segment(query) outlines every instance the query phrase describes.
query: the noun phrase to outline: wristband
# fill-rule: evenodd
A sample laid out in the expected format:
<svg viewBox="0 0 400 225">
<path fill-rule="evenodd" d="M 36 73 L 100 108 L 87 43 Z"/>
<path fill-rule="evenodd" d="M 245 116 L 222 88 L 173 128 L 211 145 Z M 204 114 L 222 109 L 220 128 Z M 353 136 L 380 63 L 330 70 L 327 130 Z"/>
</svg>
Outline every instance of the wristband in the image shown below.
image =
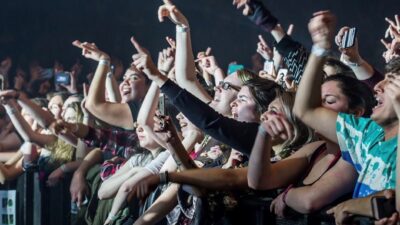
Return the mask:
<svg viewBox="0 0 400 225">
<path fill-rule="evenodd" d="M 189 27 L 186 27 L 178 25 L 176 27 L 176 32 L 183 33 L 185 33 L 189 31 L 190 30 Z"/>
<path fill-rule="evenodd" d="M 266 133 L 267 135 L 267 132 L 261 124 L 260 124 L 258 128 L 258 130 L 260 133 L 265 135 Z"/>
<path fill-rule="evenodd" d="M 292 189 L 293 185 L 289 185 L 283 193 L 282 200 L 285 204 L 286 205 L 287 205 L 286 201 L 287 193 Z"/>
<path fill-rule="evenodd" d="M 107 219 L 111 221 L 115 221 L 118 217 L 115 215 L 113 215 L 109 214 L 107 218 Z"/>
<path fill-rule="evenodd" d="M 14 115 L 16 113 L 16 109 L 14 109 L 14 108 L 10 106 L 11 107 L 5 107 L 6 111 L 8 115 Z"/>
<path fill-rule="evenodd" d="M 329 49 L 325 49 L 320 47 L 319 46 L 314 44 L 312 47 L 312 51 L 311 49 L 312 54 L 313 54 L 319 57 L 327 57 L 325 56 L 329 55 L 330 51 Z"/>
<path fill-rule="evenodd" d="M 62 164 L 60 167 L 61 171 L 64 173 L 68 173 L 69 172 L 68 169 L 65 164 Z"/>
<path fill-rule="evenodd" d="M 110 60 L 102 59 L 99 60 L 99 65 L 111 66 L 110 65 Z"/>
<path fill-rule="evenodd" d="M 169 182 L 168 175 L 168 171 L 166 171 L 164 172 L 159 174 L 160 180 L 160 184 L 167 184 Z"/>
</svg>

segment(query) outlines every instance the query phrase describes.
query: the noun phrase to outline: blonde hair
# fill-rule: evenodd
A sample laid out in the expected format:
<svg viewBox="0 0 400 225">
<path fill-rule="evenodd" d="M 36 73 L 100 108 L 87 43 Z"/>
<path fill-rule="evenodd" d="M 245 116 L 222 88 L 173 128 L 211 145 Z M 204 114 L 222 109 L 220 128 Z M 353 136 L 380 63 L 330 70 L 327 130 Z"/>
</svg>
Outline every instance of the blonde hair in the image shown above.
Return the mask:
<svg viewBox="0 0 400 225">
<path fill-rule="evenodd" d="M 283 112 L 287 120 L 293 127 L 293 138 L 289 140 L 284 141 L 282 145 L 282 151 L 277 154 L 283 159 L 287 157 L 304 145 L 311 142 L 315 139 L 314 135 L 314 131 L 299 120 L 293 113 L 293 107 L 295 99 L 295 93 L 291 92 L 287 92 L 282 90 L 277 90 L 276 97 L 279 101 L 283 107 Z"/>
</svg>

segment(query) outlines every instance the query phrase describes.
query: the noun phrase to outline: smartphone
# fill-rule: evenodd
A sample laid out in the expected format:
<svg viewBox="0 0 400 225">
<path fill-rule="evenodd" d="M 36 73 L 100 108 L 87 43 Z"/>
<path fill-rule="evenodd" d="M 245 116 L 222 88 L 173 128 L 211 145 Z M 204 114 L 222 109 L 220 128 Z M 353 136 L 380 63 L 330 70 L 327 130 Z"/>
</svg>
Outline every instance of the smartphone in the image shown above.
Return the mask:
<svg viewBox="0 0 400 225">
<path fill-rule="evenodd" d="M 371 204 L 373 216 L 376 220 L 379 220 L 383 218 L 391 217 L 393 213 L 397 212 L 396 211 L 395 200 L 395 198 L 387 199 L 386 197 L 382 196 L 376 196 L 371 199 Z"/>
<path fill-rule="evenodd" d="M 341 48 L 350 48 L 354 46 L 356 38 L 357 29 L 354 27 L 352 28 L 351 28 L 347 31 L 344 34 L 341 41 Z"/>
<path fill-rule="evenodd" d="M 4 85 L 4 76 L 0 74 L 0 91 L 4 90 L 5 86 Z"/>
<path fill-rule="evenodd" d="M 272 60 L 268 60 L 264 62 L 264 66 L 263 70 L 268 74 L 273 74 L 274 68 L 274 62 Z"/>
<path fill-rule="evenodd" d="M 57 85 L 61 84 L 65 85 L 69 85 L 71 81 L 70 78 L 70 74 L 67 72 L 60 72 L 56 74 L 55 75 L 55 84 Z"/>
<path fill-rule="evenodd" d="M 245 69 L 244 68 L 244 66 L 240 64 L 230 64 L 228 67 L 228 75 L 229 75 L 239 70 Z"/>
<path fill-rule="evenodd" d="M 158 107 L 161 115 L 166 115 L 165 100 L 165 96 L 162 92 L 159 97 L 159 103 Z"/>
</svg>

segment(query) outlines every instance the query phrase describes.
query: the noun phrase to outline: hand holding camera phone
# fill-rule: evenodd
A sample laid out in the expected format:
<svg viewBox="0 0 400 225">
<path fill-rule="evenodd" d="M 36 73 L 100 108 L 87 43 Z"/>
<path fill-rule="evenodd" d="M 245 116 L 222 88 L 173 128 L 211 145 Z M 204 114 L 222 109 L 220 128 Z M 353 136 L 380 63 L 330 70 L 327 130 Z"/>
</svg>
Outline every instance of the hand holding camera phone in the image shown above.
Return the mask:
<svg viewBox="0 0 400 225">
<path fill-rule="evenodd" d="M 58 85 L 70 85 L 71 81 L 70 73 L 68 72 L 60 72 L 56 74 L 55 75 L 55 84 Z"/>
<path fill-rule="evenodd" d="M 394 197 L 389 199 L 383 196 L 376 196 L 371 199 L 371 204 L 373 216 L 376 220 L 379 220 L 384 218 L 388 218 L 392 216 L 392 214 L 396 212 L 395 199 Z"/>
<path fill-rule="evenodd" d="M 358 30 L 354 27 L 346 31 L 345 32 L 342 37 L 341 42 L 339 47 L 344 49 L 346 48 L 350 48 L 354 46 L 355 44 L 357 31 Z"/>
</svg>

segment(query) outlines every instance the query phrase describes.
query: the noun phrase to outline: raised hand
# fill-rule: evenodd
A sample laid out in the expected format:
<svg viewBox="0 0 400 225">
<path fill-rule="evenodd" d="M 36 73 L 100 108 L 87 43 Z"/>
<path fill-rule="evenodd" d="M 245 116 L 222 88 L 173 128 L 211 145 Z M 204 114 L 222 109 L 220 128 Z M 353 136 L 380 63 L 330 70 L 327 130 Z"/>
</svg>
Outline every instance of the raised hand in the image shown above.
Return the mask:
<svg viewBox="0 0 400 225">
<path fill-rule="evenodd" d="M 81 43 L 78 39 L 71 43 L 82 50 L 82 54 L 84 57 L 92 59 L 96 61 L 103 59 L 109 60 L 110 58 L 106 53 L 102 51 L 97 47 L 95 43 L 89 43 L 87 42 Z"/>
<path fill-rule="evenodd" d="M 162 22 L 164 21 L 164 17 L 168 17 L 172 22 L 179 26 L 185 27 L 189 27 L 189 24 L 187 19 L 186 18 L 177 8 L 170 0 L 164 0 L 164 5 L 160 6 L 158 10 L 158 17 L 160 22 Z"/>
<path fill-rule="evenodd" d="M 237 7 L 237 9 L 243 8 L 243 12 L 242 10 L 243 15 L 247 16 L 248 15 L 252 14 L 252 11 L 249 5 L 248 4 L 252 1 L 250 0 L 233 0 L 233 5 Z"/>
<path fill-rule="evenodd" d="M 68 85 L 62 84 L 58 84 L 63 87 L 71 94 L 76 94 L 78 93 L 77 86 L 76 81 L 77 83 L 76 71 L 71 71 L 73 72 L 68 72 L 68 74 L 70 77 L 70 84 Z"/>
<path fill-rule="evenodd" d="M 173 68 L 175 59 L 175 49 L 171 47 L 168 48 L 163 50 L 159 52 L 157 67 L 161 73 L 162 72 L 165 75 L 167 75 L 172 68 Z"/>
<path fill-rule="evenodd" d="M 335 38 L 335 42 L 336 44 L 339 48 L 339 50 L 342 54 L 341 56 L 341 60 L 345 62 L 358 63 L 360 62 L 361 58 L 358 48 L 358 40 L 356 36 L 355 43 L 352 47 L 346 48 L 342 48 L 339 46 L 342 46 L 342 40 L 344 35 L 350 28 L 345 26 L 341 28 Z"/>
<path fill-rule="evenodd" d="M 314 17 L 309 21 L 308 28 L 310 33 L 314 44 L 320 47 L 320 48 L 329 49 L 331 48 L 331 44 L 334 36 L 334 30 L 336 23 L 336 19 L 334 15 L 330 12 L 328 11 L 320 11 L 313 14 Z"/>
<path fill-rule="evenodd" d="M 257 44 L 257 53 L 259 53 L 264 59 L 268 61 L 272 60 L 273 56 L 273 52 L 264 39 L 260 34 L 258 37 L 259 38 L 259 42 Z"/>
<path fill-rule="evenodd" d="M 161 75 L 151 58 L 149 51 L 141 46 L 132 36 L 131 41 L 132 43 L 138 53 L 132 56 L 133 62 L 132 64 L 139 70 L 143 72 L 148 78 L 152 80 L 155 79 Z"/>
<path fill-rule="evenodd" d="M 10 90 L 12 89 L 8 90 L 0 91 L 0 98 L 3 103 L 7 103 L 7 101 L 11 99 L 15 99 L 19 97 L 19 92 L 14 90 Z"/>
<path fill-rule="evenodd" d="M 157 112 L 156 111 L 156 115 L 153 117 L 154 121 L 154 127 L 153 129 L 157 136 L 158 135 L 160 139 L 167 143 L 175 141 L 179 138 L 176 130 L 172 123 L 172 122 L 169 116 L 164 116 L 159 114 L 161 113 Z"/>
<path fill-rule="evenodd" d="M 392 39 L 395 39 L 397 35 L 397 37 L 399 37 L 398 35 L 400 32 L 400 19 L 398 15 L 395 15 L 395 21 L 392 20 L 386 17 L 385 19 L 389 24 L 388 28 L 385 33 L 385 38 L 388 38 L 389 36 L 390 35 Z"/>
</svg>

